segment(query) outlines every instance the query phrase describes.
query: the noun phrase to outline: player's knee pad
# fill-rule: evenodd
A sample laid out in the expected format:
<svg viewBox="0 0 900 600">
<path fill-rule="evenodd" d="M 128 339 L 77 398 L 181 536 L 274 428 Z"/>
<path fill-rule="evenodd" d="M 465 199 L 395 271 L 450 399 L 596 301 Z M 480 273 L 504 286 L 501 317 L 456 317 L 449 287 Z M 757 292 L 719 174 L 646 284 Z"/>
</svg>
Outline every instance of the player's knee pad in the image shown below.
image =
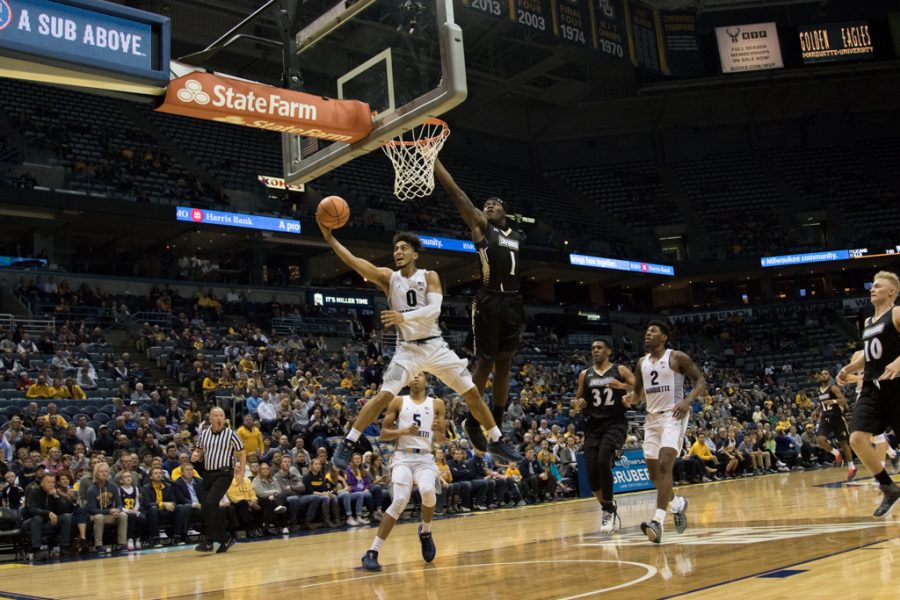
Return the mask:
<svg viewBox="0 0 900 600">
<path fill-rule="evenodd" d="M 392 502 L 385 512 L 396 520 L 400 520 L 398 519 L 405 509 L 410 499 L 410 490 L 409 486 L 395 484 L 393 487 L 393 497 Z"/>
</svg>

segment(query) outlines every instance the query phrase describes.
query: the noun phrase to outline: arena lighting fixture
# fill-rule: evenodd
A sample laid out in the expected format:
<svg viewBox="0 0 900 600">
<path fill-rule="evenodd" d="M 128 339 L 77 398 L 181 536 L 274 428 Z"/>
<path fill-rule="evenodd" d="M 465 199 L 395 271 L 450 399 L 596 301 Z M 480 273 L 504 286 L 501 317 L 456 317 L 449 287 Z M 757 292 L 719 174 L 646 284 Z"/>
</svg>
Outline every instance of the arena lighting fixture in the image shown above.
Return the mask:
<svg viewBox="0 0 900 600">
<path fill-rule="evenodd" d="M 55 216 L 53 213 L 28 210 L 23 210 L 4 208 L 0 208 L 0 216 L 9 216 L 27 218 L 46 220 L 55 220 Z"/>
<path fill-rule="evenodd" d="M 376 0 L 342 0 L 299 32 L 296 37 L 297 47 L 297 53 L 300 54 L 314 46 L 320 40 L 349 21 L 355 16 L 373 4 Z"/>
</svg>

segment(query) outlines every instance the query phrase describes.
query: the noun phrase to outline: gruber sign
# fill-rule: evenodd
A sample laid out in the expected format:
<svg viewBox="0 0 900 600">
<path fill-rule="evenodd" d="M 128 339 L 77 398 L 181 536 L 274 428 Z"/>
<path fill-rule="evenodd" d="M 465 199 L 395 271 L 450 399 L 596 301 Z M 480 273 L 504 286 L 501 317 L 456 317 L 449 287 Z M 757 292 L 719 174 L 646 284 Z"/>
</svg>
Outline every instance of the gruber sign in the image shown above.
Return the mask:
<svg viewBox="0 0 900 600">
<path fill-rule="evenodd" d="M 353 143 L 367 136 L 374 129 L 369 104 L 354 100 L 336 100 L 284 89 L 198 72 L 171 81 L 164 102 L 157 110 L 168 113 L 326 140 Z"/>
</svg>

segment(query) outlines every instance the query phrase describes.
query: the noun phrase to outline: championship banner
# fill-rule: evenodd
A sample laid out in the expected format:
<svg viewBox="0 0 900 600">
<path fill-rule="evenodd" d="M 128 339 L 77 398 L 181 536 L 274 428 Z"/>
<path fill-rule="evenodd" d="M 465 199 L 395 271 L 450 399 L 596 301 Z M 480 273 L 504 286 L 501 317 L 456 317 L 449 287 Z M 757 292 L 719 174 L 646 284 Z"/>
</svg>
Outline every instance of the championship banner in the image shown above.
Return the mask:
<svg viewBox="0 0 900 600">
<path fill-rule="evenodd" d="M 651 489 L 655 488 L 650 479 L 642 449 L 629 449 L 624 451 L 622 456 L 614 462 L 613 471 L 614 493 L 619 493 Z"/>
<path fill-rule="evenodd" d="M 271 189 L 287 190 L 297 192 L 303 192 L 305 189 L 304 184 L 286 184 L 286 181 L 282 178 L 258 175 L 259 182 Z"/>
<path fill-rule="evenodd" d="M 361 140 L 374 129 L 369 104 L 354 100 L 330 99 L 276 87 L 199 72 L 195 72 L 174 80 L 169 84 L 164 102 L 156 110 L 162 112 L 326 140 L 351 143 Z"/>
<path fill-rule="evenodd" d="M 720 57 L 722 72 L 727 73 L 775 69 L 779 69 L 784 67 L 777 29 L 774 22 L 765 23 L 736 25 L 725 27 L 717 27 L 715 30 Z"/>
<path fill-rule="evenodd" d="M 587 47 L 590 43 L 591 36 L 590 13 L 588 6 L 589 0 L 552 0 L 553 33 L 559 38 L 566 42 Z"/>
<path fill-rule="evenodd" d="M 659 11 L 638 2 L 625 0 L 625 9 L 626 28 L 628 35 L 628 41 L 629 57 L 633 65 L 655 73 L 662 73 L 665 60 L 661 55 L 662 39 Z"/>
<path fill-rule="evenodd" d="M 550 0 L 509 0 L 509 14 L 510 20 L 520 26 L 538 33 L 549 33 L 552 21 L 551 14 Z"/>
<path fill-rule="evenodd" d="M 663 41 L 661 55 L 663 61 L 662 70 L 664 74 L 679 77 L 688 77 L 704 75 L 704 59 L 698 43 L 696 23 L 696 14 L 689 12 L 662 12 L 659 21 Z"/>
<path fill-rule="evenodd" d="M 624 58 L 624 50 L 626 43 L 626 33 L 623 0 L 590 0 L 590 7 L 592 26 L 592 42 L 595 49 L 607 55 L 619 58 Z"/>
</svg>

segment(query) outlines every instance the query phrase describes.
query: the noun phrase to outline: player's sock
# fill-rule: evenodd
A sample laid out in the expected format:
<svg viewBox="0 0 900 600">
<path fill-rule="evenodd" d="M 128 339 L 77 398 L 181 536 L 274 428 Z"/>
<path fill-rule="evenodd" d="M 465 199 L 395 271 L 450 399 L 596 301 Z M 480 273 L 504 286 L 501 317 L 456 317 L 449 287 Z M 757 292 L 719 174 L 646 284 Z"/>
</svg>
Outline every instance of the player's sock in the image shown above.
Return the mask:
<svg viewBox="0 0 900 600">
<path fill-rule="evenodd" d="M 487 432 L 489 437 L 492 442 L 498 441 L 502 436 L 500 429 L 496 425 Z"/>
<path fill-rule="evenodd" d="M 888 446 L 886 451 L 889 458 L 893 459 L 896 458 L 897 454 L 896 450 L 890 446 Z"/>
<path fill-rule="evenodd" d="M 893 481 L 884 468 L 879 473 L 875 475 L 875 479 L 881 484 L 887 486 L 892 485 Z"/>
<path fill-rule="evenodd" d="M 498 425 L 498 427 L 502 424 L 505 413 L 505 407 L 501 407 L 494 405 L 491 409 L 492 414 L 496 424 Z"/>
<path fill-rule="evenodd" d="M 676 495 L 673 499 L 668 506 L 669 511 L 673 513 L 677 513 L 682 511 L 684 507 L 684 498 Z"/>
<path fill-rule="evenodd" d="M 426 522 L 422 520 L 421 527 L 421 533 L 431 533 L 432 523 L 431 521 Z"/>
<path fill-rule="evenodd" d="M 653 520 L 659 523 L 662 528 L 663 523 L 664 524 L 666 516 L 666 509 L 656 509 L 655 514 Z"/>
<path fill-rule="evenodd" d="M 377 536 L 376 536 L 370 548 L 371 551 L 379 552 L 382 547 L 385 540 Z"/>
<path fill-rule="evenodd" d="M 346 438 L 352 442 L 357 442 L 363 433 L 359 431 L 354 428 L 353 427 L 347 435 Z"/>
<path fill-rule="evenodd" d="M 841 455 L 840 450 L 836 449 L 833 449 L 832 452 L 836 459 L 841 459 Z"/>
</svg>

